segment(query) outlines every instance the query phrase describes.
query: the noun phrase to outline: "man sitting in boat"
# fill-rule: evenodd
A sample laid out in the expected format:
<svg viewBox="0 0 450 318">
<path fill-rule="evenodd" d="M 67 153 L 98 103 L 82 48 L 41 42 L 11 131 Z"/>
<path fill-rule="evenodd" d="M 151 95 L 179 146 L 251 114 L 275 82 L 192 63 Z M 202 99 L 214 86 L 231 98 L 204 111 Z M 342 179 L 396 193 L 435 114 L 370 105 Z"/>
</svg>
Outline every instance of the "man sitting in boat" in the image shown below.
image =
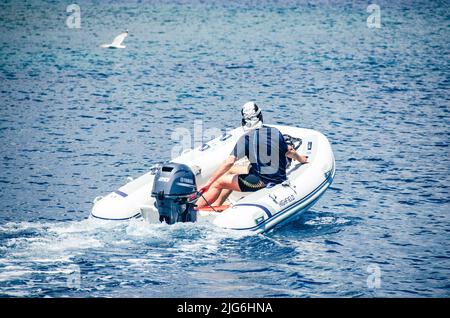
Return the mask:
<svg viewBox="0 0 450 318">
<path fill-rule="evenodd" d="M 249 192 L 253 192 L 262 189 L 269 185 L 273 185 L 281 183 L 287 179 L 286 174 L 286 168 L 288 164 L 288 158 L 296 160 L 302 163 L 307 163 L 307 156 L 299 155 L 292 146 L 288 146 L 281 132 L 276 128 L 263 125 L 263 117 L 260 108 L 253 102 L 249 102 L 244 104 L 241 112 L 242 116 L 242 125 L 245 131 L 244 135 L 240 137 L 229 156 L 209 179 L 205 185 L 199 190 L 204 194 L 197 202 L 198 207 L 210 206 L 216 203 L 222 204 L 225 199 L 232 191 Z M 250 162 L 250 170 L 246 167 L 241 167 L 245 170 L 234 168 L 235 161 L 246 156 Z M 233 166 L 233 171 L 229 172 Z"/>
</svg>

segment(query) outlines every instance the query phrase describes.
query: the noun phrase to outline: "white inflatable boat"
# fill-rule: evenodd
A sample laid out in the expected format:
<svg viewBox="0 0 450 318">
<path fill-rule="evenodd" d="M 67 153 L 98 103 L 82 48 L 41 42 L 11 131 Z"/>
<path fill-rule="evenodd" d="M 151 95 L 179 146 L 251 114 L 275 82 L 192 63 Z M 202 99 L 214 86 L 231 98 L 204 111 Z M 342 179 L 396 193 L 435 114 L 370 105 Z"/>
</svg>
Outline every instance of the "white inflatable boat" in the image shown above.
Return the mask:
<svg viewBox="0 0 450 318">
<path fill-rule="evenodd" d="M 251 193 L 233 192 L 228 199 L 227 208 L 220 213 L 202 210 L 198 211 L 196 217 L 198 221 L 204 220 L 213 222 L 216 226 L 229 229 L 253 231 L 259 233 L 267 231 L 278 225 L 294 219 L 317 202 L 332 182 L 335 174 L 335 160 L 330 144 L 324 135 L 314 130 L 284 126 L 268 125 L 279 129 L 283 135 L 289 135 L 295 140 L 294 145 L 298 153 L 308 155 L 308 164 L 302 164 L 293 160 L 287 171 L 287 180 L 280 184 Z M 160 217 L 155 204 L 155 199 L 151 194 L 155 177 L 161 166 L 155 166 L 149 172 L 125 185 L 104 197 L 96 198 L 90 217 L 107 220 L 127 220 L 133 218 L 143 218 L 149 222 L 154 223 L 160 222 Z M 199 186 L 203 185 L 230 153 L 239 137 L 244 133 L 243 128 L 237 128 L 195 149 L 189 150 L 170 162 L 187 165 L 195 176 L 195 183 Z M 238 164 L 247 164 L 241 160 Z"/>
</svg>

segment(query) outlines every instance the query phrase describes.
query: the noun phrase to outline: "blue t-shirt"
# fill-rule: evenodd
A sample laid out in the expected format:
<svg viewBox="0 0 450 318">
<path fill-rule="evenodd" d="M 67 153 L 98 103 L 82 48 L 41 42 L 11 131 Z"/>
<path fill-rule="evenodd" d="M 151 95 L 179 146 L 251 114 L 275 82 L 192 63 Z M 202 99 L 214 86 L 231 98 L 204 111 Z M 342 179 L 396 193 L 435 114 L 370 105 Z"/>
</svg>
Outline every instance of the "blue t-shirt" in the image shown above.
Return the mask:
<svg viewBox="0 0 450 318">
<path fill-rule="evenodd" d="M 278 184 L 286 180 L 286 169 L 288 162 L 286 155 L 288 148 L 283 136 L 278 129 L 272 127 L 262 126 L 261 128 L 255 129 L 248 132 L 241 136 L 230 155 L 237 157 L 239 159 L 245 156 L 248 158 L 251 164 L 249 173 L 259 176 L 266 184 L 270 182 Z"/>
</svg>

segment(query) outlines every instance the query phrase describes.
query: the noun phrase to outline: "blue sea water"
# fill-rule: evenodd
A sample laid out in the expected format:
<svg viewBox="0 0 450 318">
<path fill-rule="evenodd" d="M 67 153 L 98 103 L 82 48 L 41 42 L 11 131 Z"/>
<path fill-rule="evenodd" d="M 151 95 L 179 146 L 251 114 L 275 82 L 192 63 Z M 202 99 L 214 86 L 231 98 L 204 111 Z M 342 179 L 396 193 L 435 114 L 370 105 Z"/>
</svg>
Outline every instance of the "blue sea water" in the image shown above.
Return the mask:
<svg viewBox="0 0 450 318">
<path fill-rule="evenodd" d="M 1 1 L 0 5 L 0 296 L 55 297 L 217 297 L 450 297 L 449 197 L 450 17 L 449 1 L 174 1 L 76 1 L 81 10 L 81 29 L 70 29 L 66 24 L 68 3 L 56 1 Z M 255 236 L 225 231 L 206 224 L 149 225 L 136 220 L 119 224 L 106 224 L 87 219 L 94 199 L 124 185 L 128 176 L 136 177 L 146 172 L 153 164 L 168 159 L 176 142 L 169 137 L 178 126 L 193 130 L 194 120 L 202 120 L 204 128 L 230 129 L 240 124 L 240 105 L 252 99 L 262 106 L 265 122 L 317 129 L 330 138 L 336 158 L 337 170 L 333 185 L 316 205 L 296 221 L 264 235 Z M 125 29 L 130 31 L 123 50 L 109 50 L 98 47 Z M 373 2 L 381 8 L 381 28 L 368 28 L 366 7 Z"/>
</svg>

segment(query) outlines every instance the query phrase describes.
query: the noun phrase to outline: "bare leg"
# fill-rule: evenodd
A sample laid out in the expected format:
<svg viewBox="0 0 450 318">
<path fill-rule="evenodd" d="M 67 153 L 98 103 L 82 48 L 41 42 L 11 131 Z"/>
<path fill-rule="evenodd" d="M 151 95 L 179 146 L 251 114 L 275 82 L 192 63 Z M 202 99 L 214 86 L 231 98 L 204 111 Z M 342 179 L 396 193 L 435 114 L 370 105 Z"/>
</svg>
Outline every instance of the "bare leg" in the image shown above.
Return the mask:
<svg viewBox="0 0 450 318">
<path fill-rule="evenodd" d="M 234 190 L 226 189 L 222 189 L 220 194 L 218 198 L 212 205 L 215 206 L 221 206 L 226 200 L 233 191 Z M 229 174 L 244 174 L 248 173 L 249 167 L 247 166 L 235 165 L 226 173 Z"/>
<path fill-rule="evenodd" d="M 228 189 L 222 189 L 220 194 L 218 198 L 214 203 L 213 206 L 220 206 L 225 202 L 228 197 L 232 192 L 232 190 Z"/>
<path fill-rule="evenodd" d="M 199 207 L 203 207 L 210 204 L 214 203 L 218 198 L 220 194 L 222 189 L 227 189 L 236 191 L 240 191 L 238 183 L 238 175 L 234 174 L 227 174 L 218 179 L 203 196 L 198 200 L 196 205 Z"/>
</svg>

